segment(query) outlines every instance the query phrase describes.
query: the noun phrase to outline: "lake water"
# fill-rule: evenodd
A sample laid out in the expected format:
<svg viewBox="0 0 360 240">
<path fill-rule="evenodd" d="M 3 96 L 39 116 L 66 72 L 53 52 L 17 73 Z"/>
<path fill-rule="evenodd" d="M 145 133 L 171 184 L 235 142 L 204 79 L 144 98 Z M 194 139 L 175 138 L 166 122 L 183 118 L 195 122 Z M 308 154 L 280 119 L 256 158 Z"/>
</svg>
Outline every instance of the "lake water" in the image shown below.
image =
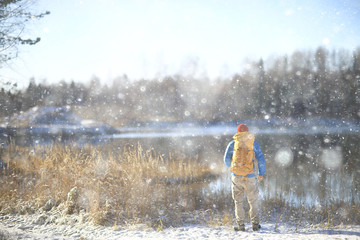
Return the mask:
<svg viewBox="0 0 360 240">
<path fill-rule="evenodd" d="M 345 122 L 334 120 L 313 119 L 304 121 L 283 120 L 253 121 L 245 122 L 256 136 L 256 140 L 260 145 L 265 156 L 266 164 L 266 178 L 260 185 L 261 199 L 282 199 L 293 205 L 305 205 L 310 207 L 335 202 L 360 203 L 360 124 L 355 122 Z M 195 157 L 212 168 L 223 172 L 217 180 L 211 182 L 201 190 L 201 194 L 210 195 L 227 196 L 226 201 L 230 195 L 231 187 L 230 174 L 223 161 L 224 152 L 236 129 L 237 123 L 198 124 L 192 123 L 180 123 L 176 124 L 162 123 L 153 123 L 151 124 L 139 124 L 133 127 L 120 128 L 121 134 L 91 138 L 92 143 L 110 143 L 120 149 L 129 144 L 141 144 L 144 150 L 152 148 L 159 154 L 166 156 L 171 152 L 179 152 L 191 158 Z M 52 144 L 46 139 L 37 139 L 33 139 L 27 142 L 38 144 Z M 91 142 L 86 137 L 77 142 L 79 146 Z"/>
<path fill-rule="evenodd" d="M 272 126 L 257 125 L 249 123 L 249 128 L 255 134 L 256 138 L 261 147 L 266 159 L 266 178 L 260 185 L 261 199 L 282 199 L 293 206 L 305 205 L 310 207 L 343 201 L 347 203 L 360 203 L 360 127 L 356 124 L 303 124 L 285 125 L 284 127 L 271 125 Z M 124 133 L 112 136 L 113 144 L 120 146 L 127 144 L 141 144 L 144 149 L 153 148 L 159 153 L 165 155 L 172 151 L 179 151 L 188 156 L 198 156 L 199 160 L 208 164 L 212 168 L 222 169 L 222 174 L 220 178 L 212 182 L 202 190 L 203 194 L 225 194 L 230 195 L 231 189 L 230 173 L 223 162 L 223 154 L 236 129 L 237 124 L 221 124 L 210 126 L 201 126 L 188 124 L 168 126 L 141 126 L 133 128 L 122 129 Z"/>
</svg>

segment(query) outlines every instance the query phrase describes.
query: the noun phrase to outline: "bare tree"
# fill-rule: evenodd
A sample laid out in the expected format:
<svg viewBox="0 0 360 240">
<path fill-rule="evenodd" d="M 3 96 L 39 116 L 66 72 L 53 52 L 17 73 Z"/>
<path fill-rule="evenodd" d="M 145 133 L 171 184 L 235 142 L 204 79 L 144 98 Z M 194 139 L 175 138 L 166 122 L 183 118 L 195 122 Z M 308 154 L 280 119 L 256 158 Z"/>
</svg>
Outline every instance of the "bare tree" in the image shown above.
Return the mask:
<svg viewBox="0 0 360 240">
<path fill-rule="evenodd" d="M 31 12 L 30 7 L 35 3 L 30 0 L 1 0 L 0 3 L 0 69 L 4 63 L 12 59 L 17 57 L 18 53 L 17 45 L 22 44 L 34 45 L 40 41 L 40 37 L 32 38 L 24 38 L 26 26 L 28 26 L 29 22 L 37 19 L 41 18 L 50 13 L 47 11 L 43 13 L 36 14 Z"/>
</svg>

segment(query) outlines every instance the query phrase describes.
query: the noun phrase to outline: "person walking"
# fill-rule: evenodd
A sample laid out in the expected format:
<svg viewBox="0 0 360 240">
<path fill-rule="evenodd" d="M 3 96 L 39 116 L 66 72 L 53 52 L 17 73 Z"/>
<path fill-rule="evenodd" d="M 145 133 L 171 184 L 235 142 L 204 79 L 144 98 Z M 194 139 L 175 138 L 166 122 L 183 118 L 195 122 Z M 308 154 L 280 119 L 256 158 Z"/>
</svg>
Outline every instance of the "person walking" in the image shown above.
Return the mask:
<svg viewBox="0 0 360 240">
<path fill-rule="evenodd" d="M 249 210 L 253 231 L 258 231 L 261 227 L 259 223 L 259 212 L 258 189 L 258 181 L 262 181 L 265 173 L 265 159 L 263 154 L 259 145 L 255 140 L 255 136 L 249 130 L 246 124 L 240 124 L 237 128 L 237 133 L 233 136 L 233 140 L 227 146 L 224 157 L 224 162 L 232 173 L 232 196 L 235 206 L 236 225 L 234 228 L 235 231 L 245 231 L 245 223 L 244 198 L 244 193 L 246 194 L 248 202 L 250 206 L 250 212 Z M 258 173 L 255 173 L 255 158 L 258 166 Z"/>
</svg>

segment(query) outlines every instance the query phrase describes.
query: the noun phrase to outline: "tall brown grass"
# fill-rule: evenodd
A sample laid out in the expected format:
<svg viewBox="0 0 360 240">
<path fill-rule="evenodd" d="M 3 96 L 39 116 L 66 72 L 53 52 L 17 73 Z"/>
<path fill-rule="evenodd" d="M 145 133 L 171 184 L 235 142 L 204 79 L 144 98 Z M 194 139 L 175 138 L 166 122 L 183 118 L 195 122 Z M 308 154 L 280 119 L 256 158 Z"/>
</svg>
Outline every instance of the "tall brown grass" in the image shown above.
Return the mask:
<svg viewBox="0 0 360 240">
<path fill-rule="evenodd" d="M 7 163 L 7 168 L 3 168 L 0 175 L 0 213 L 7 214 L 31 214 L 37 212 L 46 213 L 60 217 L 67 216 L 79 216 L 79 221 L 85 221 L 101 225 L 114 226 L 131 225 L 137 223 L 143 223 L 158 230 L 171 226 L 178 226 L 190 223 L 206 224 L 212 226 L 231 225 L 234 217 L 233 201 L 229 192 L 223 189 L 204 191 L 208 183 L 223 173 L 221 168 L 211 168 L 206 161 L 201 161 L 198 156 L 187 156 L 186 154 L 170 152 L 166 158 L 156 152 L 153 148 L 145 149 L 139 144 L 128 145 L 120 149 L 109 146 L 96 147 L 92 146 L 80 148 L 57 145 L 49 147 L 21 148 L 13 145 L 3 151 L 1 157 L 3 161 Z M 295 206 L 280 195 L 274 198 L 266 197 L 262 202 L 262 221 L 273 222 L 275 230 L 280 224 L 294 223 L 296 228 L 310 224 L 331 227 L 341 224 L 360 224 L 360 209 L 358 204 L 343 203 L 332 203 L 319 208 L 309 208 L 304 205 Z M 51 217 L 38 222 L 57 221 Z"/>
<path fill-rule="evenodd" d="M 171 217 L 171 222 L 180 223 L 182 213 L 195 210 L 198 199 L 198 191 L 205 181 L 219 174 L 197 159 L 193 159 L 171 153 L 166 160 L 152 149 L 144 150 L 141 145 L 124 147 L 121 151 L 115 152 L 110 149 L 101 149 L 97 147 L 89 147 L 80 149 L 57 145 L 49 148 L 43 147 L 37 147 L 33 149 L 12 147 L 2 156 L 7 164 L 7 168 L 0 179 L 1 188 L 0 193 L 0 210 L 5 213 L 31 213 L 40 208 L 48 211 L 53 208 L 61 208 L 64 214 L 86 212 L 94 223 L 103 225 L 114 224 L 126 224 L 130 222 L 144 221 L 152 225 L 162 218 Z M 170 223 L 169 219 L 162 219 L 160 224 Z M 191 188 L 183 186 L 191 184 Z"/>
</svg>

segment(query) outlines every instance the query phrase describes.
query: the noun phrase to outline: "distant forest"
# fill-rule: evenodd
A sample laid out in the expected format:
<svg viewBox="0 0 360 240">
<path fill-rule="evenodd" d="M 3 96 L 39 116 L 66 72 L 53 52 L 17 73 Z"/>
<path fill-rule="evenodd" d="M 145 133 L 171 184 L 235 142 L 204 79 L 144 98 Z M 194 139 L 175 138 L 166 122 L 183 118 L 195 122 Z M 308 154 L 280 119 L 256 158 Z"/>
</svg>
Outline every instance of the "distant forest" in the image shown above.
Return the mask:
<svg viewBox="0 0 360 240">
<path fill-rule="evenodd" d="M 86 84 L 73 81 L 69 83 L 64 81 L 54 84 L 36 83 L 33 78 L 26 89 L 19 90 L 15 89 L 9 90 L 1 89 L 0 96 L 0 117 L 7 118 L 36 106 L 68 106 L 81 117 L 102 121 L 117 127 L 138 122 L 153 121 L 204 121 L 208 122 L 227 121 L 238 121 L 242 119 L 249 119 L 269 117 L 274 118 L 300 118 L 317 117 L 360 120 L 360 48 L 353 51 L 343 50 L 329 51 L 321 46 L 313 51 L 297 51 L 289 56 L 274 57 L 266 63 L 261 59 L 256 62 L 248 63 L 242 72 L 226 79 L 220 78 L 211 81 L 205 77 L 201 79 L 191 76 L 175 75 L 153 79 L 131 80 L 125 75 L 114 79 L 111 85 L 102 85 L 100 79 L 95 77 Z"/>
</svg>

